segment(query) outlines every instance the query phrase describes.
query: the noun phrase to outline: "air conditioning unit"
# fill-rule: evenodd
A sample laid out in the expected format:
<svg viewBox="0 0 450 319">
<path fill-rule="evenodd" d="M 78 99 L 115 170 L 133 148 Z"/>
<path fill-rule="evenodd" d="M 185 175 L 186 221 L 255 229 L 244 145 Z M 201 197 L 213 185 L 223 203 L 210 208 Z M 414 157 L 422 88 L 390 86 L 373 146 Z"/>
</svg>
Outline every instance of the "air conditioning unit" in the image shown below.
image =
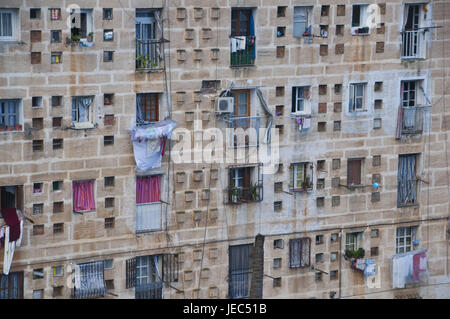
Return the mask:
<svg viewBox="0 0 450 319">
<path fill-rule="evenodd" d="M 234 98 L 232 97 L 221 97 L 217 99 L 216 112 L 217 113 L 222 114 L 229 113 L 233 113 L 234 109 Z"/>
</svg>

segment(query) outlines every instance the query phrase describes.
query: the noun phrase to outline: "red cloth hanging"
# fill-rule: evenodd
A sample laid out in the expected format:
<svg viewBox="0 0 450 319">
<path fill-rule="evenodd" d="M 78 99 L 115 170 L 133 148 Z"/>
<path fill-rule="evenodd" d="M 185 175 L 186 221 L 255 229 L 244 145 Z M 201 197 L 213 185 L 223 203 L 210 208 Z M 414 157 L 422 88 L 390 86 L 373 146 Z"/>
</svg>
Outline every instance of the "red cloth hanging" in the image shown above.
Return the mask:
<svg viewBox="0 0 450 319">
<path fill-rule="evenodd" d="M 6 225 L 10 227 L 9 237 L 9 241 L 16 241 L 20 236 L 20 221 L 18 217 L 16 208 L 4 208 L 0 211 L 2 212 L 2 216 L 5 221 Z"/>
<path fill-rule="evenodd" d="M 94 185 L 94 180 L 88 181 L 73 181 L 73 209 L 75 212 L 86 211 L 90 211 L 95 210 L 94 186 Z"/>
<path fill-rule="evenodd" d="M 161 141 L 162 150 L 161 152 L 161 156 L 164 156 L 165 152 L 165 149 L 167 138 L 166 136 L 162 138 Z"/>
<path fill-rule="evenodd" d="M 154 202 L 160 202 L 160 185 L 161 175 L 155 175 L 153 176 L 141 176 L 137 177 L 136 184 L 136 204 L 142 204 Z"/>
</svg>

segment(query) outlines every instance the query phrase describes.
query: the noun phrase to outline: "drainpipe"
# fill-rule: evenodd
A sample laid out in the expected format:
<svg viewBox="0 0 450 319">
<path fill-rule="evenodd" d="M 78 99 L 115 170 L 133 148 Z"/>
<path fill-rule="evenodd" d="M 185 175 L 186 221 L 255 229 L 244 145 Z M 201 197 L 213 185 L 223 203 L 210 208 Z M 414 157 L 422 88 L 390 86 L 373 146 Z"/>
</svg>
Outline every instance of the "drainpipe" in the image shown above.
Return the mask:
<svg viewBox="0 0 450 319">
<path fill-rule="evenodd" d="M 342 236 L 343 236 L 342 232 L 342 228 L 340 229 L 339 238 L 339 251 L 340 249 L 339 258 L 339 272 L 338 270 L 339 278 L 339 300 L 341 297 L 341 283 L 342 273 L 341 269 L 342 269 L 341 265 L 342 259 Z"/>
</svg>

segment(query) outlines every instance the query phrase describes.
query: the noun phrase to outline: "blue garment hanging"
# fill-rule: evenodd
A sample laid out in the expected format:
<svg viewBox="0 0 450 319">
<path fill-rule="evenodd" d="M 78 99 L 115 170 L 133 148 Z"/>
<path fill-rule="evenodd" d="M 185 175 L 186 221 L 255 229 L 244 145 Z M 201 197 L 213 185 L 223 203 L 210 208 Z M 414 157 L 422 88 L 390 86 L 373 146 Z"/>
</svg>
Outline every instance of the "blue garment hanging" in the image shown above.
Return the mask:
<svg viewBox="0 0 450 319">
<path fill-rule="evenodd" d="M 253 41 L 255 40 L 253 39 L 255 35 L 254 25 L 253 12 L 251 12 L 250 17 L 250 35 Z M 256 57 L 255 46 L 253 46 L 252 55 L 252 56 L 253 61 Z"/>
</svg>

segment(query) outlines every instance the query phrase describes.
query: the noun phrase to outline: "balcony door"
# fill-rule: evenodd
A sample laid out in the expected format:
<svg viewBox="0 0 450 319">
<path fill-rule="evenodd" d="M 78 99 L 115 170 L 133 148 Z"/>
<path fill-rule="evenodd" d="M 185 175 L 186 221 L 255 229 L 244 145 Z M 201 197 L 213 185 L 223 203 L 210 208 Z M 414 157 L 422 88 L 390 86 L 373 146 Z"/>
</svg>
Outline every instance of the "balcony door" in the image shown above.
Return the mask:
<svg viewBox="0 0 450 319">
<path fill-rule="evenodd" d="M 234 36 L 250 36 L 250 24 L 252 12 L 251 9 L 233 9 L 232 12 L 232 18 L 231 35 Z"/>
<path fill-rule="evenodd" d="M 157 25 L 155 17 L 155 12 L 150 10 L 137 10 L 136 13 L 136 64 L 137 68 L 149 68 L 153 65 L 158 64 L 157 57 L 157 43 L 155 42 L 157 38 Z"/>
</svg>

